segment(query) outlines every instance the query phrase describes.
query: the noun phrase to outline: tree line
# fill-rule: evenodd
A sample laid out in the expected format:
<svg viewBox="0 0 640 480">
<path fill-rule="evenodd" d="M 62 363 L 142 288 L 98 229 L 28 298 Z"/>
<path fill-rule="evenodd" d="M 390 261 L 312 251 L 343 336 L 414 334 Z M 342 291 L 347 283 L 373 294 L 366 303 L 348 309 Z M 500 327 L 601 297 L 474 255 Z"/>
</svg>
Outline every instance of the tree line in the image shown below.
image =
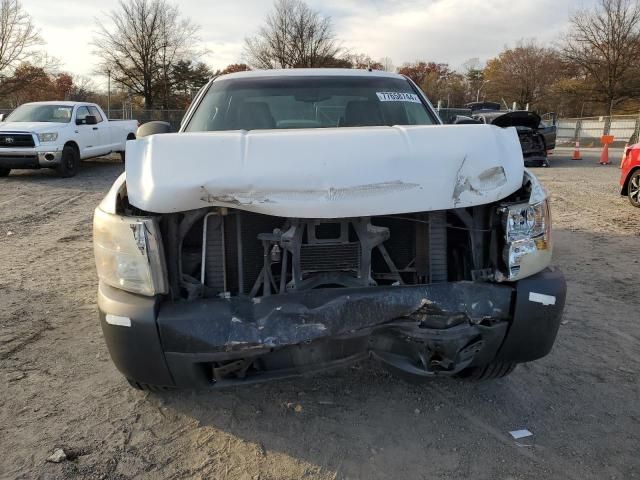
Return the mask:
<svg viewBox="0 0 640 480">
<path fill-rule="evenodd" d="M 431 62 L 417 62 L 402 66 L 398 71 L 416 80 L 434 102 L 438 101 L 446 106 L 457 107 L 476 100 L 498 101 L 506 107 L 529 108 L 541 113 L 554 112 L 564 116 L 575 116 L 619 114 L 637 114 L 640 110 L 640 6 L 637 0 L 598 0 L 594 7 L 579 10 L 570 17 L 568 29 L 554 42 L 548 45 L 542 45 L 534 39 L 521 40 L 511 47 L 507 47 L 495 57 L 490 59 L 483 66 L 476 58 L 466 62 L 461 71 L 454 71 L 446 64 Z"/>
<path fill-rule="evenodd" d="M 252 69 L 293 68 L 354 68 L 394 71 L 408 76 L 420 86 L 434 103 L 444 107 L 459 107 L 477 100 L 497 101 L 508 107 L 531 108 L 542 113 L 552 111 L 565 116 L 637 113 L 640 109 L 640 6 L 637 0 L 598 0 L 593 7 L 579 10 L 570 16 L 568 29 L 552 44 L 543 45 L 533 39 L 518 41 L 484 63 L 472 58 L 458 68 L 441 62 L 420 60 L 395 68 L 390 58 L 373 59 L 368 53 L 355 53 L 345 48 L 335 32 L 331 18 L 311 8 L 302 0 L 276 0 L 264 23 L 254 35 L 245 38 L 242 59 L 222 70 L 214 71 L 201 60 L 208 52 L 202 45 L 199 25 L 182 16 L 178 6 L 166 0 L 120 0 L 118 7 L 96 20 L 92 44 L 97 61 L 95 74 L 110 79 L 113 89 L 113 104 L 127 100 L 143 108 L 184 109 L 198 90 L 216 75 Z M 87 100 L 105 103 L 105 92 L 99 91 L 91 79 L 61 71 L 57 61 L 47 56 L 44 42 L 37 28 L 18 0 L 0 0 L 0 106 L 12 106 L 29 101 L 54 99 Z"/>
</svg>

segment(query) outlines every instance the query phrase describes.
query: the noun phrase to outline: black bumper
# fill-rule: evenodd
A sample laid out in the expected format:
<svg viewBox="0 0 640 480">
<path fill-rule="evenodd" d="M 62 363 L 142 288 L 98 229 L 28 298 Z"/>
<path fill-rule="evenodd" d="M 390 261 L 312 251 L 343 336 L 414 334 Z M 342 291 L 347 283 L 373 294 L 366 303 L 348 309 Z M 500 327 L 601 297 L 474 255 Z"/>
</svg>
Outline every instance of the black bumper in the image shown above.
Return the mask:
<svg viewBox="0 0 640 480">
<path fill-rule="evenodd" d="M 0 154 L 0 168 L 19 169 L 35 169 L 40 168 L 39 162 L 37 154 L 11 155 L 4 155 Z"/>
<path fill-rule="evenodd" d="M 427 285 L 349 289 L 323 289 L 253 299 L 214 299 L 175 303 L 130 294 L 102 284 L 99 289 L 100 318 L 106 342 L 115 365 L 128 378 L 147 384 L 183 387 L 202 387 L 258 381 L 304 374 L 343 365 L 370 355 L 393 368 L 413 376 L 454 375 L 468 367 L 485 365 L 493 361 L 522 363 L 535 360 L 549 353 L 556 337 L 565 301 L 566 285 L 561 272 L 546 270 L 536 275 L 512 284 L 457 282 Z M 131 319 L 130 326 L 115 325 L 106 321 L 106 313 Z"/>
</svg>

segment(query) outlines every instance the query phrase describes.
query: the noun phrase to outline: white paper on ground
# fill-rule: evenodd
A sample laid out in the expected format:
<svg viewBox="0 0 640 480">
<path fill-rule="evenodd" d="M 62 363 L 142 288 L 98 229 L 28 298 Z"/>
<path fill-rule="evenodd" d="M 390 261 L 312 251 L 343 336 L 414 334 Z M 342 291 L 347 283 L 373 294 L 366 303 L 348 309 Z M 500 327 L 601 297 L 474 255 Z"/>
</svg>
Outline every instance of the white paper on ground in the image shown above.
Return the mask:
<svg viewBox="0 0 640 480">
<path fill-rule="evenodd" d="M 521 430 L 517 430 L 511 431 L 509 432 L 511 436 L 515 439 L 519 439 L 531 436 L 533 435 L 529 430 L 523 429 L 519 429 Z"/>
</svg>

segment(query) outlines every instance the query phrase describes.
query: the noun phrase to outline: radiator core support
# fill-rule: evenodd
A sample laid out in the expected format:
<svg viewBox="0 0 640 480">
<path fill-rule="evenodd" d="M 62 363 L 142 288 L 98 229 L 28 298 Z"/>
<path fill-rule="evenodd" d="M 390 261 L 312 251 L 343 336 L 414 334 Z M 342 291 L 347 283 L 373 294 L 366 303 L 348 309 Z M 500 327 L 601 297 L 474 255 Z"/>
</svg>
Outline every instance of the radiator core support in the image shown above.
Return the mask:
<svg viewBox="0 0 640 480">
<path fill-rule="evenodd" d="M 320 288 L 355 288 L 388 285 L 428 284 L 446 282 L 448 278 L 447 245 L 447 212 L 428 212 L 391 216 L 332 219 L 305 219 L 276 217 L 234 210 L 211 213 L 205 215 L 202 230 L 202 269 L 201 278 L 203 297 L 245 295 L 256 297 Z"/>
</svg>

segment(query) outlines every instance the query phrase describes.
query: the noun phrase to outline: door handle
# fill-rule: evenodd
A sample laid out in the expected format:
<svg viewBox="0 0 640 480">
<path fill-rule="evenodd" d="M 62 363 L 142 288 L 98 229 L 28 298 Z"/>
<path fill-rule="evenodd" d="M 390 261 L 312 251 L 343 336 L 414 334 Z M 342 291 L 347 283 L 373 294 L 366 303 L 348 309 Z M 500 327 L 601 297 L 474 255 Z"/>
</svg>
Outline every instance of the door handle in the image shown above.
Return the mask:
<svg viewBox="0 0 640 480">
<path fill-rule="evenodd" d="M 93 130 L 98 130 L 98 127 L 93 127 Z"/>
</svg>

